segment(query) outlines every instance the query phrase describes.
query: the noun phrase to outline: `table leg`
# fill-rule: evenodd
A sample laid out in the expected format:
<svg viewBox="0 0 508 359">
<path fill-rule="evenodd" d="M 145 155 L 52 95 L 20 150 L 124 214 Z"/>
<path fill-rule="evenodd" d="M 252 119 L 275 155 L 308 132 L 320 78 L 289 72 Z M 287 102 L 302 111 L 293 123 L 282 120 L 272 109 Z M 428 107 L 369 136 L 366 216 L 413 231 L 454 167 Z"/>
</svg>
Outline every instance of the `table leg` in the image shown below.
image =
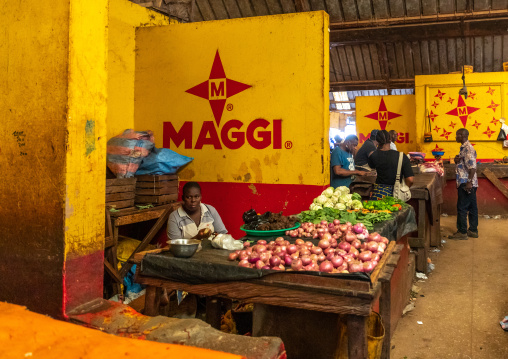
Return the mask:
<svg viewBox="0 0 508 359">
<path fill-rule="evenodd" d="M 162 289 L 154 286 L 147 286 L 146 289 L 145 300 L 145 304 L 144 315 L 151 316 L 155 316 L 159 314 L 160 295 L 162 291 Z"/>
<path fill-rule="evenodd" d="M 206 297 L 206 322 L 216 329 L 220 329 L 221 323 L 221 302 L 218 298 L 212 297 Z"/>
<path fill-rule="evenodd" d="M 348 344 L 348 353 L 349 359 L 363 359 L 368 358 L 367 333 L 367 317 L 363 317 L 355 315 L 347 315 L 347 322 Z"/>
<path fill-rule="evenodd" d="M 381 359 L 390 359 L 391 345 L 391 285 L 390 281 L 382 281 L 382 291 L 380 299 L 380 313 L 385 331 L 385 335 L 384 339 L 382 352 Z"/>
</svg>

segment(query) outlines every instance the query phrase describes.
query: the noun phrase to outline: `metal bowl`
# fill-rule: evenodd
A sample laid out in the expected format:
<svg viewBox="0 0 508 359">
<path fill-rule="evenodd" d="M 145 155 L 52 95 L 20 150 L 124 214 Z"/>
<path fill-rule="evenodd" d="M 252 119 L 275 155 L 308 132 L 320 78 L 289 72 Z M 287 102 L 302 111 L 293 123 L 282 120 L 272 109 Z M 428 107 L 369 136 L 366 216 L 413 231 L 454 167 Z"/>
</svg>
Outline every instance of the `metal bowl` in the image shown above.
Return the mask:
<svg viewBox="0 0 508 359">
<path fill-rule="evenodd" d="M 170 246 L 170 252 L 176 257 L 183 258 L 187 258 L 192 257 L 198 248 L 200 241 L 192 239 L 174 239 L 167 242 Z"/>
</svg>

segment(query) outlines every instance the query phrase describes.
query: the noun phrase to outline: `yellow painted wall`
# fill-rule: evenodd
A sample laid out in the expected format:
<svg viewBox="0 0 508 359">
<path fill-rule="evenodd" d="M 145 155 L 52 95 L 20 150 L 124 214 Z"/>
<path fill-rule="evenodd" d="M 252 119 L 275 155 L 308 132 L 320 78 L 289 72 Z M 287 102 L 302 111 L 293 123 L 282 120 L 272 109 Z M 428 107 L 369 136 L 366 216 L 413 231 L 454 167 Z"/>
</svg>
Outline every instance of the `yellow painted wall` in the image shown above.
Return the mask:
<svg viewBox="0 0 508 359">
<path fill-rule="evenodd" d="M 156 146 L 169 148 L 196 159 L 179 174 L 183 181 L 269 183 L 326 185 L 329 181 L 329 152 L 328 145 L 329 115 L 329 58 L 328 15 L 324 12 L 304 13 L 185 24 L 174 26 L 143 28 L 137 30 L 136 86 L 135 91 L 135 129 L 152 129 L 156 135 Z M 217 92 L 213 99 L 224 100 L 222 117 L 217 121 L 214 116 L 208 98 L 212 85 L 207 83 L 218 50 L 226 78 L 252 86 L 226 99 L 229 84 L 223 93 Z M 268 120 L 266 130 L 258 128 L 253 137 L 258 138 L 260 130 L 271 132 L 271 145 L 263 149 L 256 149 L 247 142 L 239 149 L 227 149 L 220 133 L 231 120 L 238 120 L 240 129 L 233 129 L 223 135 L 241 137 L 251 123 L 260 118 Z M 177 145 L 168 139 L 168 131 L 164 132 L 164 123 L 179 131 L 186 121 L 192 132 L 192 142 Z M 200 149 L 194 149 L 203 125 L 209 128 L 208 139 L 217 132 L 219 150 L 208 143 Z M 205 82 L 206 100 L 185 91 Z M 277 137 L 272 134 L 281 119 L 281 135 Z M 275 136 L 280 143 L 280 150 L 274 142 Z M 213 84 L 219 89 L 221 85 L 218 81 Z"/>
<path fill-rule="evenodd" d="M 107 135 L 108 139 L 123 132 L 123 130 L 134 127 L 134 82 L 135 60 L 135 31 L 136 27 L 169 25 L 168 24 L 177 22 L 161 14 L 135 4 L 127 0 L 109 0 L 108 78 L 108 94 Z"/>
<path fill-rule="evenodd" d="M 356 97 L 356 126 L 360 145 L 369 137 L 370 133 L 373 129 L 383 130 L 384 129 L 388 131 L 393 130 L 397 131 L 399 135 L 396 145 L 398 150 L 406 153 L 411 151 L 415 151 L 416 145 L 415 114 L 415 95 L 399 95 L 395 96 L 372 96 Z"/>
<path fill-rule="evenodd" d="M 498 120 L 502 117 L 507 117 L 508 75 L 507 71 L 497 73 L 478 73 L 466 74 L 466 84 L 469 96 L 464 101 L 464 106 L 459 106 L 459 90 L 462 86 L 461 74 L 422 76 L 416 76 L 416 128 L 418 143 L 418 150 L 430 154 L 431 150 L 439 148 L 445 151 L 444 158 L 452 158 L 459 152 L 459 145 L 455 141 L 455 131 L 464 126 L 460 116 L 456 116 L 453 112 L 458 111 L 465 116 L 466 127 L 470 133 L 470 141 L 474 144 L 479 159 L 499 159 L 508 155 L 508 150 L 502 148 L 502 142 L 496 141 L 500 128 Z M 431 116 L 431 123 L 433 143 L 423 143 L 423 134 L 425 130 L 425 121 L 428 121 L 427 115 Z"/>
</svg>

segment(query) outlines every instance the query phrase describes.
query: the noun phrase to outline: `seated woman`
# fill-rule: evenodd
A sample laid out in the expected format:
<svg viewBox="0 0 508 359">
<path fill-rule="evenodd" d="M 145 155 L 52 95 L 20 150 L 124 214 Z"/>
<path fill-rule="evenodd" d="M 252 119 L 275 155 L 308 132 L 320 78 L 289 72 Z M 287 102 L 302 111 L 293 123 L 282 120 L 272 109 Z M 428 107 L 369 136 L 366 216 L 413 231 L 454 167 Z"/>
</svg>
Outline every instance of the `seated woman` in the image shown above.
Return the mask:
<svg viewBox="0 0 508 359">
<path fill-rule="evenodd" d="M 188 239 L 196 237 L 201 230 L 205 229 L 209 229 L 213 232 L 222 233 L 228 233 L 216 209 L 210 205 L 201 203 L 201 190 L 200 185 L 196 182 L 189 182 L 184 185 L 182 193 L 182 197 L 183 205 L 177 210 L 172 212 L 168 220 L 167 232 L 169 239 Z"/>
<path fill-rule="evenodd" d="M 376 140 L 378 143 L 378 149 L 371 154 L 368 159 L 368 163 L 371 168 L 377 170 L 377 176 L 373 191 L 369 200 L 379 200 L 386 196 L 393 196 L 393 190 L 396 178 L 400 152 L 390 149 L 391 137 L 387 130 L 380 130 L 376 136 Z M 400 181 L 404 180 L 407 186 L 411 187 L 413 183 L 414 177 L 410 162 L 407 156 L 403 155 L 400 178 Z"/>
</svg>

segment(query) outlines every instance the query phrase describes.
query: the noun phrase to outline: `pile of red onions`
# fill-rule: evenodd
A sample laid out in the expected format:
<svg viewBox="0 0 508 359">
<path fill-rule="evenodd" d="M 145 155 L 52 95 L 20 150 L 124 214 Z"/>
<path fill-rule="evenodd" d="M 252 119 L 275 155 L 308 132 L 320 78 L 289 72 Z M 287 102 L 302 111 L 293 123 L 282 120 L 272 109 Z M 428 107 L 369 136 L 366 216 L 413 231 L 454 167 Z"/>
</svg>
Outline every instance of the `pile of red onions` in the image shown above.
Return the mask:
<svg viewBox="0 0 508 359">
<path fill-rule="evenodd" d="M 277 238 L 273 241 L 260 240 L 251 247 L 249 242 L 244 242 L 244 249 L 229 253 L 229 260 L 239 260 L 239 266 L 260 269 L 306 271 L 316 271 L 336 273 L 370 272 L 375 268 L 383 254 L 389 240 L 375 232 L 369 234 L 364 225 L 348 223 L 341 225 L 337 219 L 331 223 L 324 221 L 317 225 L 310 223 L 303 223 L 301 227 L 293 231 L 289 231 L 289 235 L 293 236 L 292 232 L 297 231 L 296 237 L 305 237 L 320 238 L 317 246 L 310 241 L 305 241 L 301 238 L 296 239 L 293 244 L 281 237 Z"/>
</svg>

